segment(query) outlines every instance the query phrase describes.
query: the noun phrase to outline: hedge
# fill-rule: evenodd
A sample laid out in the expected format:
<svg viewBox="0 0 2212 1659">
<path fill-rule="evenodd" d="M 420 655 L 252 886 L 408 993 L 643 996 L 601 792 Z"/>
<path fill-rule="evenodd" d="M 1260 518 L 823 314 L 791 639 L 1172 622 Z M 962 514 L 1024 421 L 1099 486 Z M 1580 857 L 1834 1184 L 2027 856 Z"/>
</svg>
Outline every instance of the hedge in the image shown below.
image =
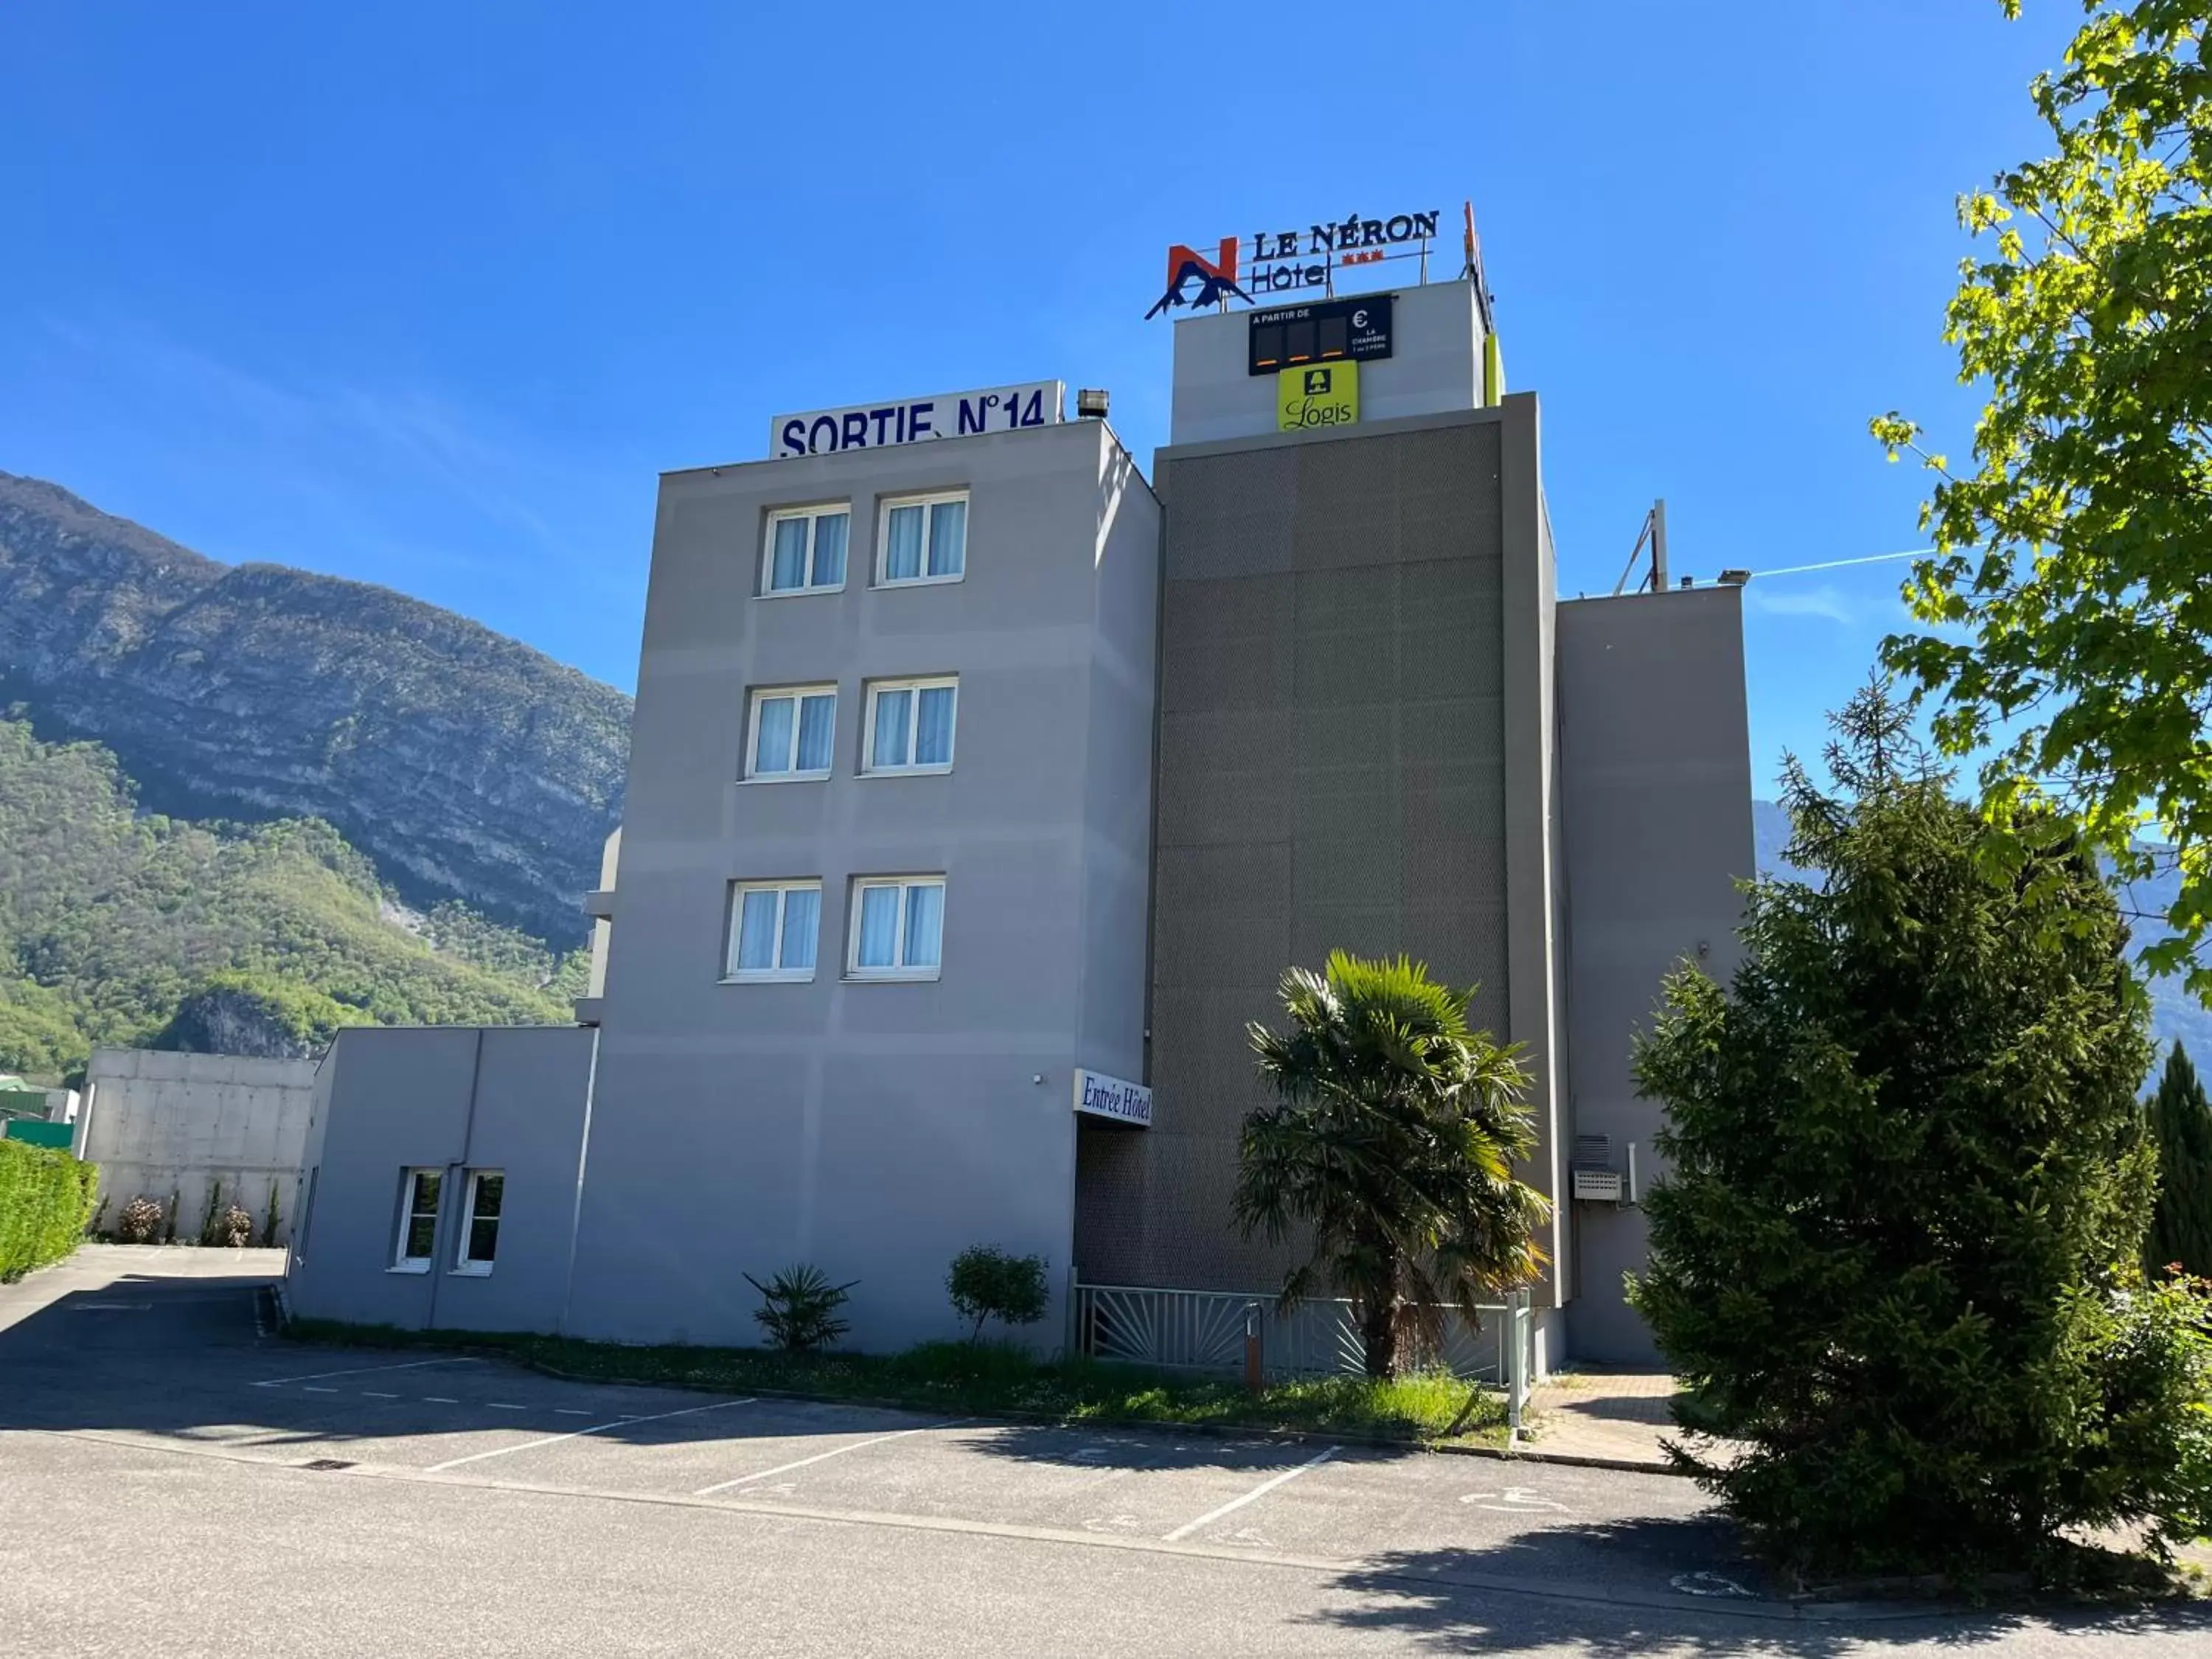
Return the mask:
<svg viewBox="0 0 2212 1659">
<path fill-rule="evenodd" d="M 98 1165 L 80 1161 L 66 1152 L 40 1148 L 11 1139 L 0 1139 L 0 1282 L 12 1282 L 35 1268 L 66 1258 L 80 1242 L 94 1212 L 99 1175 Z"/>
</svg>

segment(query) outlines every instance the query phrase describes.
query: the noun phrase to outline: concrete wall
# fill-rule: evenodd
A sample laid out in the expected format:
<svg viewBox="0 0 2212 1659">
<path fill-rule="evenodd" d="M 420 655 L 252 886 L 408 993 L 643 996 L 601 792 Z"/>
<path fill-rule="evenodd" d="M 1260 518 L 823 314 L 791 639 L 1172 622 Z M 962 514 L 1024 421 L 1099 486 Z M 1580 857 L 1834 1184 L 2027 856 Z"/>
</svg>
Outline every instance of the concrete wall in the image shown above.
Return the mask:
<svg viewBox="0 0 2212 1659">
<path fill-rule="evenodd" d="M 167 1206 L 177 1194 L 179 1238 L 197 1240 L 211 1187 L 220 1182 L 223 1206 L 235 1200 L 255 1216 L 258 1230 L 266 1215 L 272 1182 L 280 1193 L 279 1243 L 289 1237 L 309 1121 L 315 1062 L 108 1048 L 95 1049 L 88 1067 L 86 1097 L 76 1121 L 71 1150 L 102 1167 L 102 1191 L 110 1200 L 106 1225 L 131 1198 L 143 1194 Z"/>
<path fill-rule="evenodd" d="M 1393 356 L 1358 363 L 1361 423 L 1468 410 L 1480 405 L 1481 324 L 1472 283 L 1455 281 L 1395 290 Z M 1184 318 L 1175 324 L 1170 443 L 1178 446 L 1273 434 L 1278 429 L 1277 375 L 1249 373 L 1250 312 L 1235 311 Z M 1283 306 L 1320 302 L 1317 297 L 1282 301 Z"/>
<path fill-rule="evenodd" d="M 659 500 L 633 733 L 617 896 L 600 1017 L 601 1046 L 571 1322 L 578 1334 L 636 1340 L 756 1341 L 756 1294 L 742 1278 L 805 1261 L 856 1286 L 849 1309 L 855 1345 L 878 1349 L 956 1333 L 942 1282 L 951 1256 L 979 1241 L 1047 1256 L 1058 1290 L 1072 1255 L 1075 1140 L 1071 1073 L 1079 1066 L 1137 1077 L 1142 1053 L 1142 972 L 1158 508 L 1103 423 L 1077 423 L 669 475 Z M 927 982 L 852 982 L 842 976 L 854 876 L 941 872 L 947 878 L 940 976 Z M 815 977 L 803 983 L 720 983 L 732 880 L 818 878 L 823 910 Z M 859 777 L 865 683 L 883 676 L 959 675 L 955 765 L 938 776 Z M 839 688 L 834 771 L 826 781 L 742 783 L 748 688 L 830 681 Z M 872 586 L 879 501 L 887 495 L 963 487 L 970 492 L 964 579 L 918 588 Z M 775 507 L 850 501 L 848 576 L 842 592 L 767 599 L 756 592 L 765 515 Z M 1056 1346 L 1064 1329 L 1057 1306 L 1034 1337 Z"/>
<path fill-rule="evenodd" d="M 586 1028 L 356 1028 L 341 1032 L 316 1079 L 307 1181 L 313 1195 L 288 1264 L 286 1292 L 300 1316 L 422 1328 L 552 1331 L 558 1328 L 568 1282 L 595 1034 Z M 428 1272 L 396 1268 L 403 1171 L 419 1166 L 445 1172 L 437 1238 Z M 495 1258 L 488 1275 L 458 1271 L 468 1170 L 499 1170 L 506 1178 Z"/>
<path fill-rule="evenodd" d="M 1547 635 L 1552 590 L 1541 549 L 1534 398 L 1498 409 L 1366 425 L 1331 435 L 1283 434 L 1164 450 L 1158 467 L 1166 507 L 1151 1024 L 1155 1127 L 1141 1137 L 1085 1127 L 1077 1261 L 1087 1280 L 1252 1291 L 1277 1285 L 1289 1255 L 1237 1237 L 1228 1216 L 1242 1117 L 1264 1097 L 1245 1036 L 1246 1022 L 1279 1020 L 1279 976 L 1292 963 L 1318 968 L 1333 946 L 1370 955 L 1409 952 L 1452 983 L 1480 982 L 1473 1018 L 1498 1035 L 1528 1041 L 1545 1145 L 1530 1179 L 1552 1190 L 1553 996 Z"/>
<path fill-rule="evenodd" d="M 1575 1133 L 1608 1136 L 1617 1165 L 1635 1141 L 1643 1182 L 1658 1172 L 1650 1139 L 1660 1124 L 1659 1107 L 1638 1097 L 1629 1070 L 1632 1032 L 1649 1027 L 1664 974 L 1686 958 L 1725 983 L 1738 960 L 1741 899 L 1734 883 L 1755 875 L 1740 589 L 1718 587 L 1562 603 L 1558 608 L 1558 646 L 1571 957 L 1569 1032 Z M 1648 1331 L 1621 1298 L 1621 1276 L 1644 1261 L 1647 1227 L 1639 1208 L 1581 1202 L 1571 1206 L 1577 1298 L 1568 1309 L 1570 1346 L 1577 1358 L 1632 1363 L 1655 1358 Z"/>
</svg>

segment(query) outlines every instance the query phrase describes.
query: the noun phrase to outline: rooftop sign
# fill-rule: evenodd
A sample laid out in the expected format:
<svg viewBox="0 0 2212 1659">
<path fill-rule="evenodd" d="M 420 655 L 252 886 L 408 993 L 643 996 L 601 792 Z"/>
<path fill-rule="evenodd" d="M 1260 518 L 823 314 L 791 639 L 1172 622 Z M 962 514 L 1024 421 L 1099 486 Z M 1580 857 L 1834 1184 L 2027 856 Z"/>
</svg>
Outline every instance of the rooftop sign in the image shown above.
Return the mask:
<svg viewBox="0 0 2212 1659">
<path fill-rule="evenodd" d="M 1333 290 L 1336 270 L 1396 258 L 1420 257 L 1425 263 L 1440 222 L 1439 210 L 1313 223 L 1303 233 L 1294 230 L 1256 233 L 1249 239 L 1223 238 L 1211 257 L 1182 243 L 1168 249 L 1165 289 L 1146 318 L 1186 305 L 1200 311 L 1234 297 L 1256 306 L 1263 296 L 1301 289 Z"/>
<path fill-rule="evenodd" d="M 1054 380 L 780 416 L 771 421 L 770 458 L 785 458 L 904 445 L 929 440 L 1043 426 L 1061 422 L 1065 383 Z"/>
</svg>

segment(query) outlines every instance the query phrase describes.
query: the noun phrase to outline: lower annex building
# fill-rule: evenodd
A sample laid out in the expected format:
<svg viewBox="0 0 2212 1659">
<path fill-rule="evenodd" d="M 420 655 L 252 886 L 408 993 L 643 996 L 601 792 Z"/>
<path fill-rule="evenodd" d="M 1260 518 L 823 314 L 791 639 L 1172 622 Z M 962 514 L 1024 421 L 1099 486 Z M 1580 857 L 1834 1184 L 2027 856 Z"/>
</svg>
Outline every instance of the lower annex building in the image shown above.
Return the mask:
<svg viewBox="0 0 2212 1659">
<path fill-rule="evenodd" d="M 1060 386 L 1045 383 L 779 418 L 769 459 L 665 474 L 657 510 L 623 824 L 586 909 L 596 921 L 592 987 L 573 1029 L 349 1029 L 321 1065 L 287 1287 L 297 1312 L 343 1320 L 728 1345 L 757 1341 L 755 1278 L 805 1261 L 852 1288 L 850 1342 L 878 1350 L 957 1333 L 943 1281 L 951 1255 L 979 1242 L 1046 1258 L 1055 1296 L 1036 1343 L 1079 1341 L 1069 1299 L 1076 1284 L 1273 1295 L 1287 1260 L 1230 1224 L 1238 1124 L 1261 1097 L 1244 1026 L 1277 1018 L 1279 975 L 1334 949 L 1412 956 L 1477 994 L 1476 1022 L 1525 1047 L 1540 1146 L 1524 1176 L 1556 1201 L 1535 1306 L 1538 1364 L 1650 1357 L 1620 1279 L 1640 1263 L 1656 1108 L 1634 1095 L 1628 1052 L 1668 969 L 1686 957 L 1725 976 L 1753 846 L 1740 589 L 1724 585 L 1558 600 L 1534 395 L 1504 395 L 1478 283 L 1457 280 L 1316 307 L 1194 315 L 1176 324 L 1171 434 L 1148 483 L 1100 412 L 1066 420 Z M 1364 355 L 1285 369 L 1277 326 L 1355 316 Z"/>
</svg>

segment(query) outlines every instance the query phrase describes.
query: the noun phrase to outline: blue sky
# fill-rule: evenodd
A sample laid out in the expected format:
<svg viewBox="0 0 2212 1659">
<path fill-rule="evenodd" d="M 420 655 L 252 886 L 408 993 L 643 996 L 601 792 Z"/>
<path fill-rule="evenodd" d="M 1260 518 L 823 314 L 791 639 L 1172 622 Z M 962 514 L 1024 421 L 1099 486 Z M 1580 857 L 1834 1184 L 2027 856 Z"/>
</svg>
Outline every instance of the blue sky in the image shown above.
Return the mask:
<svg viewBox="0 0 2212 1659">
<path fill-rule="evenodd" d="M 1164 246 L 1330 218 L 1475 204 L 1512 386 L 1543 398 L 1545 464 L 1565 592 L 1610 591 L 1650 499 L 1665 495 L 1676 569 L 1777 568 L 1917 545 L 1918 475 L 1884 463 L 1865 421 L 1899 406 L 1962 453 L 1977 404 L 1937 337 L 1961 252 L 1954 196 L 2043 148 L 2024 90 L 2079 21 L 2071 0 L 2035 0 L 2008 26 L 1994 0 L 1626 0 L 1590 5 L 1457 0 L 1376 8 L 409 4 L 352 8 L 17 0 L 1 12 L 0 469 L 47 477 L 220 559 L 279 561 L 389 585 L 467 613 L 627 689 L 633 681 L 657 471 L 761 455 L 774 412 L 1036 378 L 1110 387 L 1116 428 L 1143 459 L 1164 439 L 1170 327 L 1142 319 L 1161 283 Z M 1782 747 L 1811 748 L 1901 613 L 1895 564 L 1754 581 L 1747 594 L 1754 773 L 1767 793 Z"/>
</svg>

